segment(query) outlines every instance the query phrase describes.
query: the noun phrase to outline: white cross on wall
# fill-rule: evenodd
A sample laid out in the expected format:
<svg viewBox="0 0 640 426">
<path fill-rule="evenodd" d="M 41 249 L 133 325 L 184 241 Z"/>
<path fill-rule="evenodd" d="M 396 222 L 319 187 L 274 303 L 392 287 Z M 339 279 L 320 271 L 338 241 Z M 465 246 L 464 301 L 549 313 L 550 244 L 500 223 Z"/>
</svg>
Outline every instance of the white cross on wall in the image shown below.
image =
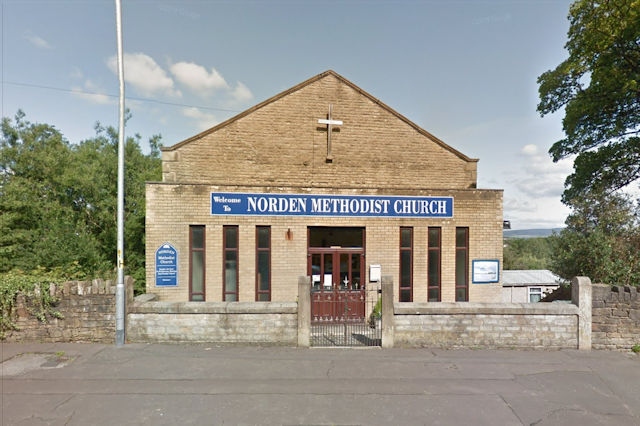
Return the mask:
<svg viewBox="0 0 640 426">
<path fill-rule="evenodd" d="M 332 120 L 332 106 L 330 103 L 329 108 L 329 112 L 326 119 L 318 119 L 318 124 L 327 124 L 327 153 L 326 162 L 332 162 L 333 158 L 331 148 L 331 135 L 333 126 L 339 126 L 344 123 L 340 120 Z"/>
</svg>

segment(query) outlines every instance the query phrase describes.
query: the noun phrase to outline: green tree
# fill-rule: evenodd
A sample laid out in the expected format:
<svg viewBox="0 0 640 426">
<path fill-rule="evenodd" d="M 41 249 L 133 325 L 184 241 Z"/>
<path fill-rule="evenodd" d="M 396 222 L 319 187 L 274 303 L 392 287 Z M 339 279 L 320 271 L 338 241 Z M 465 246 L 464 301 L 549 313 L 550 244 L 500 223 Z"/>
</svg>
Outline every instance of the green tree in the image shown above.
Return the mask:
<svg viewBox="0 0 640 426">
<path fill-rule="evenodd" d="M 116 206 L 117 192 L 117 157 L 118 135 L 116 128 L 102 126 L 98 123 L 95 127 L 96 137 L 82 142 L 75 149 L 75 167 L 78 172 L 71 178 L 80 180 L 69 182 L 68 186 L 74 188 L 73 202 L 82 214 L 83 222 L 91 231 L 101 246 L 110 249 L 106 253 L 111 265 L 115 265 L 117 240 Z M 145 276 L 144 266 L 145 252 L 144 238 L 145 228 L 145 181 L 161 180 L 161 162 L 159 156 L 159 146 L 160 136 L 156 135 L 150 139 L 151 151 L 147 156 L 141 151 L 141 136 L 137 134 L 125 140 L 125 253 L 126 271 L 136 279 L 136 287 L 139 291 L 144 284 Z"/>
<path fill-rule="evenodd" d="M 20 110 L 13 121 L 7 118 L 3 119 L 0 152 L 0 273 L 18 269 L 29 271 L 42 267 L 49 269 L 59 268 L 88 276 L 104 275 L 112 272 L 116 263 L 117 130 L 96 124 L 96 137 L 71 145 L 53 126 L 28 122 Z M 159 158 L 159 136 L 153 136 L 150 141 L 152 153 L 145 155 L 140 148 L 141 136 L 126 138 L 125 151 L 126 170 L 125 183 L 125 248 L 126 272 L 136 277 L 138 289 L 144 286 L 144 252 L 145 180 L 159 180 L 161 174 L 161 162 Z"/>
<path fill-rule="evenodd" d="M 618 194 L 610 195 L 601 194 L 574 198 L 574 210 L 567 219 L 567 227 L 557 235 L 549 237 L 553 246 L 552 270 L 565 279 L 570 279 L 575 276 L 589 276 L 593 281 L 617 285 L 640 285 L 640 228 L 638 222 L 639 207 L 627 196 Z"/>
<path fill-rule="evenodd" d="M 73 207 L 68 202 L 68 188 L 65 184 L 65 177 L 74 170 L 70 167 L 73 154 L 70 145 L 54 127 L 44 124 L 33 124 L 24 119 L 24 113 L 18 112 L 14 124 L 8 119 L 3 119 L 0 146 L 0 210 L 2 218 L 0 222 L 0 272 L 18 268 L 30 271 L 37 266 L 50 267 L 69 265 L 77 261 L 90 269 L 99 269 L 104 263 L 100 250 L 85 231 L 83 224 L 77 220 Z"/>
<path fill-rule="evenodd" d="M 552 246 L 548 238 L 511 238 L 506 240 L 503 255 L 504 262 L 503 267 L 508 270 L 520 270 L 547 269 L 551 268 Z"/>
<path fill-rule="evenodd" d="M 538 78 L 540 101 L 537 109 L 543 116 L 564 108 L 563 128 L 566 137 L 554 144 L 549 151 L 554 161 L 576 155 L 573 172 L 566 180 L 563 199 L 566 203 L 591 191 L 610 193 L 640 179 L 640 0 L 578 0 L 572 4 L 569 14 L 570 27 L 566 47 L 570 56 L 555 68 L 544 73 Z"/>
</svg>

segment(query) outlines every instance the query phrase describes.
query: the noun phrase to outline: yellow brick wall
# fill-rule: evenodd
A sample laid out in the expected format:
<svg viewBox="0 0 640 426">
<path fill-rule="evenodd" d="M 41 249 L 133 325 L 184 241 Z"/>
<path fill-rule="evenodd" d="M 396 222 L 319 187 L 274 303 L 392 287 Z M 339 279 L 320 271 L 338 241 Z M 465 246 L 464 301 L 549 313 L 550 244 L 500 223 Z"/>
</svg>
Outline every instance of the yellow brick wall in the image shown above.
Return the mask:
<svg viewBox="0 0 640 426">
<path fill-rule="evenodd" d="M 371 264 L 381 264 L 382 274 L 394 277 L 396 300 L 398 296 L 397 284 L 399 277 L 399 231 L 401 226 L 414 227 L 414 302 L 426 301 L 427 287 L 427 229 L 431 226 L 442 227 L 442 302 L 455 301 L 455 227 L 469 227 L 469 266 L 470 300 L 476 302 L 497 302 L 501 300 L 501 284 L 471 284 L 471 261 L 475 259 L 499 259 L 502 264 L 502 190 L 484 190 L 412 191 L 403 195 L 453 196 L 454 200 L 454 215 L 452 219 L 278 217 L 232 216 L 227 217 L 210 215 L 210 192 L 238 192 L 238 187 L 225 187 L 202 185 L 182 185 L 159 183 L 147 185 L 147 292 L 159 294 L 160 300 L 188 301 L 189 263 L 189 225 L 206 225 L 206 301 L 222 301 L 222 238 L 224 225 L 239 225 L 239 301 L 255 301 L 255 226 L 271 225 L 272 259 L 272 301 L 296 301 L 298 276 L 307 275 L 307 226 L 364 227 L 366 236 L 366 274 Z M 171 243 L 178 251 L 179 286 L 175 287 L 155 287 L 155 250 L 165 242 Z M 244 192 L 263 192 L 263 187 L 242 187 Z M 300 188 L 279 188 L 284 193 L 298 193 Z M 291 231 L 292 239 L 286 239 L 287 230 Z M 350 193 L 343 189 L 340 194 Z"/>
<path fill-rule="evenodd" d="M 163 181 L 168 182 L 199 183 L 223 185 L 235 184 L 276 186 L 304 185 L 311 187 L 350 188 L 470 188 L 476 185 L 476 160 L 467 158 L 385 106 L 333 75 L 329 75 L 268 102 L 217 127 L 214 131 L 207 132 L 163 151 Z M 343 125 L 334 127 L 332 134 L 333 163 L 326 163 L 327 145 L 327 125 L 318 124 L 318 119 L 326 118 L 330 103 L 333 107 L 332 119 L 343 120 Z"/>
</svg>

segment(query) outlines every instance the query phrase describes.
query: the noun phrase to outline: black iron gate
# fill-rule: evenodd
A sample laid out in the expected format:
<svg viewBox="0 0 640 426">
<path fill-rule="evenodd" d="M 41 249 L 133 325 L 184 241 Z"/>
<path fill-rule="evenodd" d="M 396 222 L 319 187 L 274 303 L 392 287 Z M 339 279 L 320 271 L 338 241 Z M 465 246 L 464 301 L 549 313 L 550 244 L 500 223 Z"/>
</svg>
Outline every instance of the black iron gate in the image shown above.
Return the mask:
<svg viewBox="0 0 640 426">
<path fill-rule="evenodd" d="M 312 287 L 311 294 L 311 346 L 322 347 L 338 346 L 343 347 L 366 346 L 381 346 L 382 335 L 381 322 L 381 301 L 380 294 L 375 288 L 370 291 L 365 289 L 347 290 L 336 288 L 325 290 L 321 287 Z"/>
</svg>

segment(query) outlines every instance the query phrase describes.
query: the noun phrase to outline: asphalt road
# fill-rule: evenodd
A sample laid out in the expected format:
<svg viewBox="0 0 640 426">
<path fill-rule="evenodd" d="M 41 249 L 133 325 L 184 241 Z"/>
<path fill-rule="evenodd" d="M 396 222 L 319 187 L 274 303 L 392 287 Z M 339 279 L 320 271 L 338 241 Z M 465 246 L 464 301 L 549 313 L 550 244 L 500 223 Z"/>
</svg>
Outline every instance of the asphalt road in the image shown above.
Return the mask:
<svg viewBox="0 0 640 426">
<path fill-rule="evenodd" d="M 443 350 L 423 349 L 310 349 L 267 347 L 219 347 L 209 344 L 132 344 L 123 346 L 91 344 L 12 344 L 2 343 L 1 425 L 375 425 L 640 425 L 640 356 L 630 353 L 598 351 Z"/>
</svg>

